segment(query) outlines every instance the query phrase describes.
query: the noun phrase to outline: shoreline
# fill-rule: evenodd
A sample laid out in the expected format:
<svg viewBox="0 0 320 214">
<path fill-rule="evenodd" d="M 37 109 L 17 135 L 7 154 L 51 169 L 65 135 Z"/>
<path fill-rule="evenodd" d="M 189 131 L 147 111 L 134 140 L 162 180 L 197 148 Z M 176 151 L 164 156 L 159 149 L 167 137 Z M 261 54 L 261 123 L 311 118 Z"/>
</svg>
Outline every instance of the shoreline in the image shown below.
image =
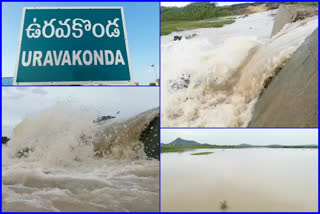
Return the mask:
<svg viewBox="0 0 320 214">
<path fill-rule="evenodd" d="M 224 145 L 220 146 L 212 145 L 213 146 L 208 145 L 198 146 L 185 146 L 165 145 L 161 145 L 161 153 L 177 153 L 195 150 L 198 149 L 267 149 L 265 148 L 272 149 L 318 149 L 318 147 L 306 146 L 280 146 L 282 145 L 276 146 L 243 146 L 245 147 L 233 145 L 231 146 Z"/>
</svg>

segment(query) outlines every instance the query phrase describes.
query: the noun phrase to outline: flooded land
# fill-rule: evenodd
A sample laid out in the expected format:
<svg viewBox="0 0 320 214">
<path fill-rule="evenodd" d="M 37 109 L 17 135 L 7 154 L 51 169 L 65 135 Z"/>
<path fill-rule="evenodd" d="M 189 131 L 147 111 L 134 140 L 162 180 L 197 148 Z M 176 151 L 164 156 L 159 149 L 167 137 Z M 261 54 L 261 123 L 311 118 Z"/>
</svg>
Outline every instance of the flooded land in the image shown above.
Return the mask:
<svg viewBox="0 0 320 214">
<path fill-rule="evenodd" d="M 254 148 L 232 149 L 205 149 L 188 150 L 184 152 L 161 153 L 161 211 L 228 211 L 232 212 L 247 211 L 303 211 L 314 212 L 318 210 L 318 149 L 312 149 Z M 191 155 L 195 153 L 202 153 L 202 155 Z M 204 153 L 214 152 L 209 155 Z"/>
</svg>

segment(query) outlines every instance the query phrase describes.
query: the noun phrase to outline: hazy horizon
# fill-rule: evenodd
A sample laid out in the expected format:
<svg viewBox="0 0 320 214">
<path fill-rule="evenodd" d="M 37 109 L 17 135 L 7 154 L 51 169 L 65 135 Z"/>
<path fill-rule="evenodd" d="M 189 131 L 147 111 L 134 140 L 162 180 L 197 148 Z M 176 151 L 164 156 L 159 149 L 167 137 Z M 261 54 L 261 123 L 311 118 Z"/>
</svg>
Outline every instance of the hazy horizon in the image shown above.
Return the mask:
<svg viewBox="0 0 320 214">
<path fill-rule="evenodd" d="M 196 141 L 201 144 L 222 145 L 237 145 L 242 144 L 261 145 L 272 145 L 276 144 L 281 145 L 308 145 L 313 144 L 318 145 L 318 136 L 317 129 L 250 129 L 232 129 L 227 129 L 161 129 L 161 143 L 167 144 L 173 141 L 179 137 L 186 140 L 192 140 Z"/>
</svg>

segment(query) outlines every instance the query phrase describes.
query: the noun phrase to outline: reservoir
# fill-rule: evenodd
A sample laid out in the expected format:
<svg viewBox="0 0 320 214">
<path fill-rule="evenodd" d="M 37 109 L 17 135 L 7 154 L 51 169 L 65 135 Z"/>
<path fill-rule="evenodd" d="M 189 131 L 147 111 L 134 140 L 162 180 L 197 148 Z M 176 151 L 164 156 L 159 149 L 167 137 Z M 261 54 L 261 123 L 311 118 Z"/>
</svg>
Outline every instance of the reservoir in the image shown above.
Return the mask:
<svg viewBox="0 0 320 214">
<path fill-rule="evenodd" d="M 180 153 L 161 153 L 161 211 L 193 211 L 222 212 L 221 203 L 226 202 L 228 208 L 224 211 L 237 212 L 255 211 L 260 212 L 270 212 L 274 211 L 283 212 L 316 212 L 318 209 L 318 149 L 290 149 L 251 148 L 247 149 L 201 149 L 191 150 Z M 202 155 L 191 155 L 192 153 L 213 152 L 212 154 Z"/>
</svg>

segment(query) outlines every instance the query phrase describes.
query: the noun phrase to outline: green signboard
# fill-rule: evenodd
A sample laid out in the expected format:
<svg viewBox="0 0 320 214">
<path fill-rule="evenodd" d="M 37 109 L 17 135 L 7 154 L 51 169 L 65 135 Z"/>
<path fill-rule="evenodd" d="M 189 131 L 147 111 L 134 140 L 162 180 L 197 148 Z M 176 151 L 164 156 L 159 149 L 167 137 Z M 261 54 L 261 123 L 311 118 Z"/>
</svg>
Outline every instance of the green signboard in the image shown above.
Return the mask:
<svg viewBox="0 0 320 214">
<path fill-rule="evenodd" d="M 92 84 L 129 84 L 132 80 L 128 43 L 124 15 L 122 7 L 89 7 L 44 8 L 24 8 L 24 14 L 22 20 L 22 25 L 16 70 L 14 84 L 39 85 Z"/>
</svg>

